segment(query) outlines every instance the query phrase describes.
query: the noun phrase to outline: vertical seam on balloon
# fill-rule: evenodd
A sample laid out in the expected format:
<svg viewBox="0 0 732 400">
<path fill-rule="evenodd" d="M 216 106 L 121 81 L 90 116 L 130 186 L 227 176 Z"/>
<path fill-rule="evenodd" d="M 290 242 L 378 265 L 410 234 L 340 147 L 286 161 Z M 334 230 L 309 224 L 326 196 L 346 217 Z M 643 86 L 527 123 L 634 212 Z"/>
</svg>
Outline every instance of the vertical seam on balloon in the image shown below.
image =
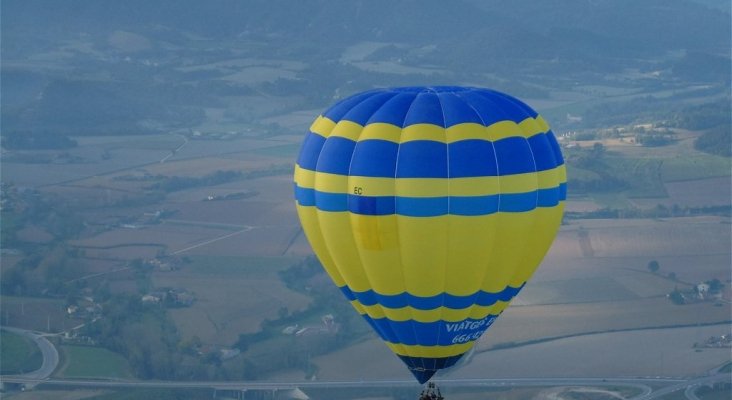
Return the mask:
<svg viewBox="0 0 732 400">
<path fill-rule="evenodd" d="M 358 245 L 356 248 L 362 265 L 364 268 L 364 274 L 374 295 L 378 294 L 374 289 L 371 279 L 367 271 L 366 265 L 364 262 L 362 253 Z M 356 150 L 355 150 L 358 146 L 359 139 L 364 129 L 368 124 L 368 119 L 362 128 L 359 132 L 358 136 L 356 139 L 357 144 L 351 157 L 351 160 L 349 164 L 349 178 L 351 175 L 351 169 Z M 393 99 L 400 94 L 395 92 L 395 93 L 380 105 L 372 114 L 372 116 Z M 394 331 L 389 323 L 385 323 L 383 328 L 387 329 L 392 334 L 387 337 L 395 338 L 399 338 L 399 335 Z M 404 352 L 406 347 L 401 343 L 393 343 Z M 386 312 L 384 312 L 385 307 L 379 302 L 376 303 L 382 310 L 382 311 L 386 317 Z M 353 214 L 349 210 L 349 214 Z M 349 216 L 349 223 L 351 221 Z"/>
<path fill-rule="evenodd" d="M 394 172 L 395 190 L 396 193 L 396 186 L 399 164 L 399 159 L 402 141 L 402 137 L 405 121 L 414 104 L 421 93 L 417 93 L 412 100 L 407 109 L 404 120 L 402 121 L 400 133 L 399 142 L 397 145 L 397 149 Z M 400 247 L 399 255 L 401 271 L 405 289 L 405 293 L 409 293 L 408 290 L 406 275 L 403 268 L 403 255 Z M 417 334 L 414 324 L 415 320 L 413 310 L 409 304 L 412 330 L 414 335 L 414 339 L 416 340 Z M 399 217 L 398 214 L 396 218 L 397 232 L 400 232 L 399 221 Z M 426 369 L 423 357 L 418 357 L 422 364 L 422 368 Z M 394 198 L 394 209 L 397 210 L 397 195 Z M 396 236 L 400 238 L 399 234 Z"/>
<path fill-rule="evenodd" d="M 538 180 L 536 159 L 530 144 L 527 138 L 524 138 L 532 158 L 532 162 L 534 166 L 534 176 L 536 180 L 537 186 L 534 208 L 535 211 L 538 207 Z M 497 94 L 497 96 L 503 97 L 508 103 L 517 108 L 526 116 L 534 118 L 531 115 L 522 104 L 512 97 L 504 94 Z M 509 280 L 509 284 L 513 281 L 516 276 L 521 273 L 521 268 L 513 268 L 514 274 L 512 274 Z M 537 227 L 537 220 L 533 218 L 531 226 L 531 232 Z M 522 257 L 518 260 L 524 260 L 527 254 L 525 251 L 521 253 Z M 524 285 L 530 276 L 523 282 Z M 520 124 L 519 126 L 523 131 L 523 128 Z M 539 266 L 535 265 L 534 270 Z M 509 302 L 513 300 L 513 298 L 509 300 Z M 519 262 L 520 266 L 523 263 Z M 514 297 L 518 295 L 517 293 Z"/>
<path fill-rule="evenodd" d="M 437 100 L 440 105 L 440 109 L 442 114 L 442 125 L 443 129 L 446 154 L 447 196 L 447 211 L 446 215 L 447 225 L 447 231 L 448 239 L 445 244 L 445 265 L 443 265 L 443 283 L 442 300 L 440 309 L 444 310 L 447 287 L 447 278 L 450 253 L 450 237 L 449 237 L 451 221 L 450 204 L 450 154 L 449 147 L 450 145 L 448 141 L 445 117 L 445 111 L 442 103 L 439 94 L 435 93 Z M 437 340 L 435 341 L 439 344 L 442 330 L 438 324 Z M 440 320 L 444 326 L 444 319 L 441 311 Z"/>
<path fill-rule="evenodd" d="M 496 169 L 497 195 L 497 203 L 496 218 L 499 218 L 501 198 L 501 180 L 499 167 L 497 150 L 493 141 L 489 140 L 488 141 L 493 149 L 493 159 Z M 487 267 L 482 270 L 482 275 L 481 283 L 478 290 L 475 295 L 473 302 L 468 315 L 470 317 L 480 295 L 483 291 L 484 284 L 487 278 Z M 469 107 L 473 110 L 480 120 L 483 127 L 487 128 L 485 120 L 480 112 L 468 101 L 456 93 L 456 97 L 464 102 Z M 497 234 L 498 224 L 494 223 L 493 226 L 493 237 L 495 238 Z M 481 90 L 476 89 L 474 93 L 485 100 L 487 99 L 481 94 Z M 488 308 L 488 314 L 491 315 L 496 303 L 495 303 Z M 492 249 L 490 255 L 492 256 L 494 252 Z M 490 247 L 495 248 L 495 243 Z M 488 100 L 492 103 L 494 101 Z"/>
<path fill-rule="evenodd" d="M 355 234 L 354 237 L 354 242 L 356 250 L 358 254 L 362 269 L 370 290 L 375 293 L 371 277 L 370 277 L 360 248 L 356 242 L 355 244 Z M 355 141 L 356 144 L 349 160 L 348 177 L 350 177 L 353 161 L 358 145 L 358 140 L 362 134 L 368 122 L 365 122 L 359 131 Z M 385 324 L 384 328 L 388 329 L 391 335 L 381 334 L 381 328 L 376 330 L 385 341 L 389 337 L 397 337 L 396 333 L 391 328 L 390 324 Z M 399 94 L 395 94 L 384 101 L 372 114 L 376 113 L 381 108 L 392 99 Z M 353 232 L 352 214 L 349 210 L 345 211 L 349 214 L 349 225 L 351 228 L 351 232 Z M 376 304 L 383 310 L 385 308 L 379 303 Z M 367 316 L 371 317 L 368 313 L 368 309 L 365 309 Z M 403 349 L 403 345 L 399 344 L 397 346 Z M 360 104 L 360 102 L 352 107 L 356 107 Z M 348 114 L 349 110 L 344 115 Z"/>
<path fill-rule="evenodd" d="M 333 254 L 332 247 L 326 239 L 325 239 L 320 221 L 317 200 L 317 196 L 315 201 L 316 213 L 316 219 L 318 226 L 318 230 L 323 238 L 323 242 L 328 251 L 329 254 Z M 364 95 L 362 99 L 351 106 L 348 111 L 344 112 L 339 120 L 334 122 L 333 129 L 339 122 L 344 121 L 342 117 L 346 115 L 350 110 L 366 101 L 379 92 L 375 92 L 371 95 Z M 343 279 L 345 285 L 351 290 L 349 283 L 345 278 L 345 274 L 341 270 L 341 265 L 333 260 L 333 263 L 336 269 Z M 318 159 L 316 163 L 315 171 L 318 172 L 318 163 L 319 165 L 322 154 L 322 150 L 327 142 L 331 138 L 330 134 L 326 139 L 318 155 Z M 313 187 L 317 187 L 317 181 L 319 174 L 316 173 L 314 178 Z M 351 153 L 351 163 L 353 158 L 353 153 Z M 355 245 L 355 238 L 354 240 L 354 247 Z M 350 162 L 349 164 L 349 170 L 350 168 Z M 350 217 L 349 219 L 349 225 L 350 223 Z M 354 151 L 355 153 L 355 146 Z"/>
<path fill-rule="evenodd" d="M 313 209 L 315 214 L 314 217 L 314 227 L 315 233 L 326 248 L 328 247 L 327 242 L 324 237 L 322 226 L 318 217 L 318 213 L 317 204 L 314 199 Z M 332 259 L 330 255 L 327 256 L 331 259 L 332 264 L 343 282 L 345 282 L 345 279 L 343 279 L 343 275 L 339 269 L 337 265 Z M 317 253 L 316 254 L 313 248 L 313 252 L 318 260 L 321 264 L 321 266 L 328 276 L 329 275 L 325 269 L 322 265 L 323 262 L 320 259 Z M 317 171 L 317 164 L 321 154 L 322 154 L 322 146 L 321 146 L 318 153 L 318 160 L 316 160 L 316 164 L 315 168 Z M 305 233 L 305 228 L 301 225 L 301 229 L 307 240 L 307 236 Z M 317 173 L 313 180 L 313 187 L 315 187 L 315 182 L 317 178 Z M 329 276 L 332 281 L 334 279 Z"/>
</svg>

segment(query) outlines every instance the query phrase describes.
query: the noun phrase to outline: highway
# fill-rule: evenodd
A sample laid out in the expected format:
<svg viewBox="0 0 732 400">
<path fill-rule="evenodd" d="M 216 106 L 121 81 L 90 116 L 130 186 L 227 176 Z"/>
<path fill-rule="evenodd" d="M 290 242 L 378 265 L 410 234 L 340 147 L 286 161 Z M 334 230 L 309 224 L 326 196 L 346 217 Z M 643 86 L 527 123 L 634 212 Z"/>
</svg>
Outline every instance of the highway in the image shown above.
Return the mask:
<svg viewBox="0 0 732 400">
<path fill-rule="evenodd" d="M 38 370 L 19 376 L 36 382 L 42 381 L 49 378 L 58 365 L 59 361 L 58 351 L 52 343 L 41 334 L 22 329 L 9 327 L 2 327 L 2 329 L 25 337 L 36 343 L 42 354 L 43 360 L 42 365 Z M 5 381 L 5 377 L 0 377 L 0 380 Z"/>
<path fill-rule="evenodd" d="M 636 387 L 642 392 L 630 400 L 645 400 L 656 399 L 675 391 L 684 390 L 690 400 L 697 400 L 692 388 L 730 380 L 730 375 L 722 373 L 689 379 L 661 378 L 532 378 L 510 379 L 451 379 L 437 380 L 436 382 L 441 388 L 458 387 L 479 387 L 492 388 L 578 386 L 603 387 Z M 277 390 L 317 388 L 378 388 L 413 387 L 418 391 L 421 387 L 413 381 L 407 380 L 350 381 L 263 382 L 257 381 L 133 381 L 117 380 L 113 381 L 27 378 L 27 376 L 4 376 L 0 378 L 3 382 L 23 383 L 29 385 L 44 384 L 42 385 L 105 388 L 207 388 L 219 390 Z M 652 389 L 660 386 L 660 389 Z"/>
</svg>

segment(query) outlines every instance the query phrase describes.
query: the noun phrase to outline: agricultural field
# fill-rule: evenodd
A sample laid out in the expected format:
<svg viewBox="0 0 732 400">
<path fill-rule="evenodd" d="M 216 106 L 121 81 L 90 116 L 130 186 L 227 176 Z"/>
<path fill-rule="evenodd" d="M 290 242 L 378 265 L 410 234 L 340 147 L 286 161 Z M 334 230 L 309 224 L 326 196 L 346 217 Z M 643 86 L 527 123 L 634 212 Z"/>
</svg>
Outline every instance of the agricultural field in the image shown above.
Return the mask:
<svg viewBox="0 0 732 400">
<path fill-rule="evenodd" d="M 0 354 L 2 354 L 2 362 L 0 366 L 0 374 L 16 374 L 34 371 L 40 368 L 42 364 L 42 356 L 36 344 L 32 341 L 22 336 L 15 333 L 9 332 L 4 329 L 0 331 Z"/>
<path fill-rule="evenodd" d="M 290 257 L 242 257 L 210 255 L 206 256 L 190 256 L 191 262 L 179 271 L 154 273 L 153 281 L 156 287 L 183 287 L 194 293 L 196 300 L 191 307 L 171 309 L 170 313 L 181 335 L 184 340 L 197 336 L 205 343 L 227 346 L 235 342 L 239 334 L 257 332 L 263 319 L 276 319 L 280 309 L 286 307 L 291 312 L 305 309 L 310 302 L 309 298 L 286 288 L 279 279 L 277 273 L 281 270 L 290 266 L 295 260 Z"/>
<path fill-rule="evenodd" d="M 64 345 L 60 347 L 62 355 L 63 363 L 55 374 L 59 377 L 67 378 L 90 379 L 106 378 L 119 379 L 128 379 L 132 377 L 127 360 L 119 354 L 115 353 L 103 348 L 86 346 Z"/>
<path fill-rule="evenodd" d="M 729 324 L 718 325 L 668 329 L 658 329 L 608 333 L 576 337 L 510 349 L 499 350 L 476 354 L 469 363 L 460 369 L 460 375 L 466 377 L 484 376 L 487 370 L 495 377 L 509 377 L 532 376 L 542 377 L 597 376 L 641 376 L 650 375 L 673 376 L 687 376 L 718 367 L 729 360 L 729 349 L 704 349 L 700 351 L 693 348 L 694 343 L 703 341 L 710 336 L 729 334 Z"/>
<path fill-rule="evenodd" d="M 475 353 L 457 367 L 439 374 L 444 377 L 477 378 L 562 377 L 593 377 L 604 376 L 623 377 L 656 375 L 667 376 L 689 376 L 718 367 L 729 360 L 729 349 L 704 349 L 697 352 L 692 345 L 713 335 L 729 334 L 729 324 L 718 325 L 669 329 L 655 329 L 624 332 L 614 332 L 568 338 L 513 348 Z M 318 357 L 313 360 L 319 367 L 319 379 L 410 379 L 410 374 L 400 360 L 395 356 L 377 339 L 372 339 L 338 352 Z M 353 365 L 353 360 L 358 360 L 358 366 Z"/>
</svg>

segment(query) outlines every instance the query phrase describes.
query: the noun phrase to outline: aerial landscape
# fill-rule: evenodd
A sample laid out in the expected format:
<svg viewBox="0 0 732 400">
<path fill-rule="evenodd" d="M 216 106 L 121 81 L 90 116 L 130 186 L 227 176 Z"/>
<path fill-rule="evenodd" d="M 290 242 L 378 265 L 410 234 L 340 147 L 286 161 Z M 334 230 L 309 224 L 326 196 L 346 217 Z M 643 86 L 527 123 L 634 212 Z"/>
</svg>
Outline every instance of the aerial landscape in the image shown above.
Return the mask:
<svg viewBox="0 0 732 400">
<path fill-rule="evenodd" d="M 293 194 L 293 173 L 303 139 L 316 118 L 332 104 L 361 91 L 385 87 L 454 85 L 491 88 L 513 95 L 533 107 L 550 124 L 567 164 L 567 196 L 560 230 L 535 275 L 460 363 L 434 376 L 447 399 L 729 399 L 732 392 L 732 183 L 731 6 L 727 0 L 575 0 L 560 2 L 477 0 L 379 1 L 85 1 L 3 0 L 0 6 L 1 157 L 0 162 L 0 399 L 414 399 L 422 388 L 327 276 L 300 226 Z"/>
</svg>

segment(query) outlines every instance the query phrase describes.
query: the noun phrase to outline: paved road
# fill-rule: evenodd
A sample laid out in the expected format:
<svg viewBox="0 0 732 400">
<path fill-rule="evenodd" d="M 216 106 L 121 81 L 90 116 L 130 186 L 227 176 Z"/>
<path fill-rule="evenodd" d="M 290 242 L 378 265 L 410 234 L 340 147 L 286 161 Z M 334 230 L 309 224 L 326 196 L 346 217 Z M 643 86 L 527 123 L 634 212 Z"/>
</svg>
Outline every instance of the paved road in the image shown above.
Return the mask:
<svg viewBox="0 0 732 400">
<path fill-rule="evenodd" d="M 732 381 L 732 376 L 727 373 L 716 373 L 713 374 L 690 379 L 666 386 L 654 391 L 649 394 L 636 397 L 632 400 L 647 400 L 656 399 L 677 391 L 684 390 L 684 393 L 687 399 L 692 400 L 700 400 L 695 394 L 695 390 L 701 386 L 707 385 L 711 385 L 715 383 L 728 382 Z"/>
<path fill-rule="evenodd" d="M 54 345 L 47 339 L 43 335 L 30 331 L 17 328 L 7 327 L 2 327 L 2 329 L 28 338 L 37 344 L 42 354 L 43 360 L 42 366 L 38 370 L 21 375 L 17 375 L 17 377 L 37 382 L 45 380 L 49 378 L 58 365 L 59 361 L 59 355 Z"/>
<path fill-rule="evenodd" d="M 378 388 L 411 387 L 418 391 L 421 386 L 410 380 L 354 381 L 278 382 L 226 381 L 175 382 L 171 381 L 116 381 L 49 379 L 42 381 L 26 378 L 5 376 L 0 379 L 5 381 L 30 384 L 41 383 L 45 385 L 106 388 L 130 388 L 134 387 L 155 388 L 208 388 L 220 390 L 277 390 L 317 388 Z M 631 400 L 645 400 L 654 399 L 676 391 L 731 379 L 728 374 L 716 374 L 692 379 L 651 378 L 543 378 L 501 379 L 449 379 L 436 381 L 440 387 L 499 387 L 504 388 L 534 386 L 549 387 L 564 386 L 623 387 L 635 387 L 643 392 L 636 396 Z M 653 391 L 652 387 L 664 386 L 660 389 Z"/>
</svg>

